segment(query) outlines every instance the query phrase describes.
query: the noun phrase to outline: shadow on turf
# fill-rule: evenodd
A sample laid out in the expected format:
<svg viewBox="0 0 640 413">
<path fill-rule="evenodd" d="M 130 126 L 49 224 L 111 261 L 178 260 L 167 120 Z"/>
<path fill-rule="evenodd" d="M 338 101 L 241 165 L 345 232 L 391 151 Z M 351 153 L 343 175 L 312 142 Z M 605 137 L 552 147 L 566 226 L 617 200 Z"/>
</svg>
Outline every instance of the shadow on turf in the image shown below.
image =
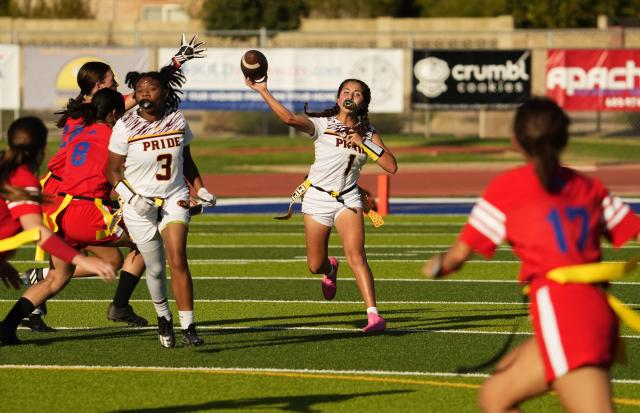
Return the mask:
<svg viewBox="0 0 640 413">
<path fill-rule="evenodd" d="M 297 396 L 263 397 L 264 398 L 250 398 L 231 400 L 222 400 L 190 405 L 180 405 L 168 406 L 157 408 L 149 408 L 117 410 L 113 413 L 136 413 L 155 412 L 159 413 L 170 412 L 192 412 L 221 409 L 276 408 L 279 410 L 297 412 L 317 412 L 324 411 L 313 407 L 318 404 L 341 403 L 355 398 L 394 395 L 413 392 L 413 390 L 391 390 L 387 391 L 347 394 L 328 394 Z"/>
<path fill-rule="evenodd" d="M 18 335 L 21 340 L 23 345 L 27 345 L 31 344 L 39 346 L 43 346 L 56 343 L 68 341 L 106 339 L 116 339 L 134 336 L 149 335 L 149 330 L 145 329 L 116 327 L 95 327 L 97 328 L 70 330 L 57 330 L 51 333 L 37 333 L 31 332 L 26 335 L 19 330 Z M 155 334 L 154 330 L 154 339 L 156 339 Z"/>
</svg>

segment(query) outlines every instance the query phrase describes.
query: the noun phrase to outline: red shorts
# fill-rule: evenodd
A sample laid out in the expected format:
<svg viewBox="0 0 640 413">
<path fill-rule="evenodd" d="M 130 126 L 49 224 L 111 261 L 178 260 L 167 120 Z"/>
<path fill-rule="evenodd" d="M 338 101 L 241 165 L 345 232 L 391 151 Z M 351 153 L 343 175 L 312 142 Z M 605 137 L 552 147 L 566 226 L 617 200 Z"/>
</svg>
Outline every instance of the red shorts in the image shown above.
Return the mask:
<svg viewBox="0 0 640 413">
<path fill-rule="evenodd" d="M 76 248 L 84 248 L 89 245 L 101 245 L 119 240 L 119 235 L 113 234 L 107 237 L 101 236 L 100 233 L 107 230 L 107 225 L 103 214 L 93 202 L 86 200 L 77 200 L 73 199 L 69 204 L 60 214 L 57 220 L 59 227 L 60 234 L 68 244 Z M 109 207 L 103 206 L 110 214 L 112 211 Z"/>
<path fill-rule="evenodd" d="M 614 360 L 619 334 L 619 325 L 618 318 L 607 302 L 606 293 L 593 284 L 561 284 L 545 279 L 532 281 L 530 295 L 531 303 L 530 310 L 535 337 L 544 361 L 547 383 L 550 383 L 572 370 L 585 366 L 596 366 L 608 369 Z"/>
</svg>

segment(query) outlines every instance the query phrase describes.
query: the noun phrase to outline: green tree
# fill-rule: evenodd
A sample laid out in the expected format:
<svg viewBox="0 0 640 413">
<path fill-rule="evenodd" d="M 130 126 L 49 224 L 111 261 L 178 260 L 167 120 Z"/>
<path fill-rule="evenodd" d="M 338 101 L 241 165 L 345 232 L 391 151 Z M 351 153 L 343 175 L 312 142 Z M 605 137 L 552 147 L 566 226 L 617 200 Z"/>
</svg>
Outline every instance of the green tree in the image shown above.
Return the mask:
<svg viewBox="0 0 640 413">
<path fill-rule="evenodd" d="M 402 17 L 420 17 L 420 5 L 414 0 L 351 0 L 347 2 L 343 0 L 307 0 L 310 9 L 312 17 L 337 18 L 372 18 L 381 16 Z"/>
<path fill-rule="evenodd" d="M 597 16 L 602 13 L 613 19 L 637 19 L 640 11 L 640 3 L 636 0 L 569 0 L 565 1 L 559 0 L 508 0 L 507 12 L 513 15 L 516 27 L 529 28 L 562 28 L 595 27 L 597 22 Z"/>
<path fill-rule="evenodd" d="M 294 30 L 299 28 L 302 17 L 308 15 L 308 8 L 305 0 L 289 0 L 285 1 L 273 0 L 206 0 L 203 6 L 204 18 L 207 29 L 212 30 L 255 30 L 265 27 L 270 30 Z"/>
</svg>

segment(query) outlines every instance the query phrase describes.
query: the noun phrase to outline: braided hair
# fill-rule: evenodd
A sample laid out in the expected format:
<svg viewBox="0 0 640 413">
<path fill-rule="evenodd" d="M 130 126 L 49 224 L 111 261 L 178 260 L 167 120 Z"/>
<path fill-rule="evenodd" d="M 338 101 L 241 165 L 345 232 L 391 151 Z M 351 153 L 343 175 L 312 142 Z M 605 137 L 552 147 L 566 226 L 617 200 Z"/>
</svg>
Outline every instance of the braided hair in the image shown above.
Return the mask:
<svg viewBox="0 0 640 413">
<path fill-rule="evenodd" d="M 362 88 L 363 100 L 357 107 L 356 111 L 351 114 L 356 120 L 356 125 L 353 129 L 363 137 L 368 132 L 370 123 L 368 115 L 370 100 L 371 102 L 371 92 L 369 86 L 361 80 L 357 79 L 345 79 L 338 88 L 337 97 L 339 97 L 340 93 L 347 83 L 352 82 L 358 83 Z M 304 113 L 310 117 L 329 117 L 337 115 L 340 110 L 339 106 L 336 104 L 332 107 L 319 112 L 310 112 L 307 110 L 308 102 L 305 102 L 304 107 Z"/>
<path fill-rule="evenodd" d="M 26 192 L 23 188 L 19 188 L 8 185 L 7 182 L 14 171 L 20 166 L 25 165 L 34 173 L 36 173 L 43 158 L 43 152 L 46 144 L 48 131 L 43 122 L 38 117 L 23 117 L 15 120 L 10 126 L 7 133 L 8 149 L 0 151 L 0 194 L 6 200 L 14 201 L 21 200 L 29 200 L 41 203 L 43 199 L 39 193 Z"/>
<path fill-rule="evenodd" d="M 516 113 L 514 124 L 514 133 L 517 141 L 527 155 L 533 160 L 536 173 L 542 185 L 546 191 L 552 193 L 557 192 L 560 188 L 553 179 L 560 167 L 560 154 L 568 142 L 569 136 L 568 131 L 570 120 L 564 111 L 551 99 L 544 97 L 534 97 L 529 100 L 519 107 Z"/>
<path fill-rule="evenodd" d="M 57 115 L 61 115 L 55 125 L 60 128 L 64 127 L 69 118 L 78 118 L 71 113 L 84 110 L 80 107 L 85 103 L 85 97 L 90 96 L 93 89 L 98 82 L 102 82 L 111 68 L 108 64 L 97 61 L 92 61 L 84 64 L 79 70 L 77 76 L 77 83 L 80 88 L 80 94 L 75 98 L 69 99 L 65 109 L 54 113 Z"/>
<path fill-rule="evenodd" d="M 179 94 L 182 94 L 181 88 L 186 79 L 181 69 L 177 69 L 171 66 L 164 66 L 158 71 L 142 72 L 128 72 L 125 78 L 125 82 L 129 88 L 135 91 L 137 83 L 143 78 L 151 78 L 158 81 L 160 84 L 168 93 L 164 103 L 166 113 L 176 111 L 181 101 Z"/>
</svg>

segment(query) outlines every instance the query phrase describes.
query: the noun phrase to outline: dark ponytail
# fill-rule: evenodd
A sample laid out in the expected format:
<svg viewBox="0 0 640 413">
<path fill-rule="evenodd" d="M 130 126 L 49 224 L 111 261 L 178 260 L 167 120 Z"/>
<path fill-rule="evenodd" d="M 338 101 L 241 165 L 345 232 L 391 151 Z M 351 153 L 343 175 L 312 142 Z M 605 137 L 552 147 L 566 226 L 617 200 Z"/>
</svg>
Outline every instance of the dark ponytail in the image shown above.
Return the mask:
<svg viewBox="0 0 640 413">
<path fill-rule="evenodd" d="M 570 121 L 565 112 L 552 100 L 544 97 L 533 97 L 517 109 L 514 124 L 514 133 L 517 141 L 527 155 L 532 159 L 537 174 L 541 184 L 548 192 L 553 193 L 560 189 L 555 183 L 554 177 L 560 167 L 560 154 L 568 142 L 569 136 L 568 132 Z"/>
<path fill-rule="evenodd" d="M 87 126 L 97 122 L 98 121 L 105 121 L 110 113 L 111 113 L 115 110 L 118 117 L 122 116 L 125 111 L 125 105 L 123 96 L 118 92 L 108 88 L 102 88 L 93 95 L 91 104 L 87 104 L 88 107 L 82 117 L 84 120 L 84 125 Z"/>
<path fill-rule="evenodd" d="M 183 92 L 180 90 L 186 79 L 182 71 L 171 66 L 163 66 L 160 71 L 142 72 L 128 72 L 125 78 L 125 84 L 135 92 L 136 86 L 141 79 L 147 77 L 157 80 L 160 84 L 168 93 L 164 105 L 165 111 L 169 113 L 177 110 L 181 100 L 180 95 Z"/>
<path fill-rule="evenodd" d="M 79 118 L 79 113 L 83 113 L 88 109 L 82 106 L 85 102 L 85 98 L 92 95 L 90 94 L 97 83 L 103 81 L 111 68 L 108 64 L 97 61 L 92 61 L 84 64 L 79 70 L 77 76 L 77 83 L 80 89 L 80 93 L 76 98 L 70 99 L 64 109 L 54 113 L 61 116 L 56 123 L 56 127 L 63 128 L 69 118 Z"/>
<path fill-rule="evenodd" d="M 46 127 L 40 119 L 35 117 L 24 117 L 16 120 L 10 125 L 7 133 L 8 149 L 4 150 L 0 152 L 0 193 L 3 198 L 11 201 L 20 200 L 32 200 L 37 202 L 41 202 L 42 198 L 39 193 L 30 193 L 21 188 L 12 187 L 6 183 L 14 171 L 20 166 L 25 165 L 34 173 L 36 173 L 42 160 L 48 132 Z"/>
</svg>

